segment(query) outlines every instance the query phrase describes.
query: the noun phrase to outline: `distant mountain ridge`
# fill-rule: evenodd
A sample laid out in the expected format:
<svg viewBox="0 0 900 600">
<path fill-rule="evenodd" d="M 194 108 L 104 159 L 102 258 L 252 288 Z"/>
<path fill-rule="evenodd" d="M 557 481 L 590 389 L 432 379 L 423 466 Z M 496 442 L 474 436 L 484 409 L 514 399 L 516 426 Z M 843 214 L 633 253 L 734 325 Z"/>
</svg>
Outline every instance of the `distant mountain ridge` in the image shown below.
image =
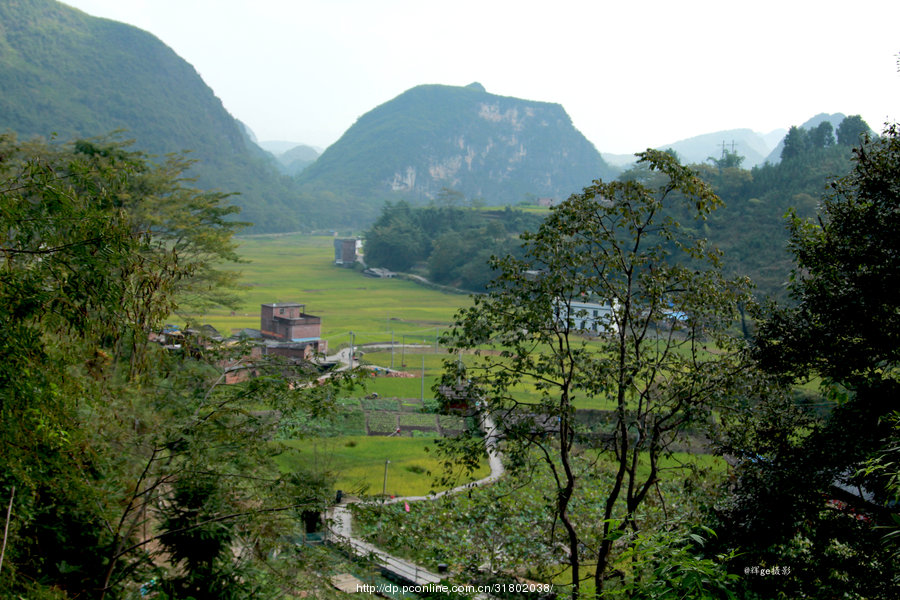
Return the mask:
<svg viewBox="0 0 900 600">
<path fill-rule="evenodd" d="M 300 173 L 320 156 L 321 152 L 308 145 L 302 144 L 290 146 L 287 150 L 279 152 L 269 149 L 285 173 L 294 176 Z"/>
<path fill-rule="evenodd" d="M 11 129 L 22 137 L 57 135 L 62 140 L 103 135 L 117 129 L 125 129 L 124 137 L 135 138 L 139 149 L 155 154 L 191 150 L 190 156 L 199 161 L 192 171 L 199 187 L 239 193 L 231 199 L 244 209 L 239 219 L 256 223 L 255 231 L 309 230 L 315 228 L 368 227 L 385 201 L 403 199 L 421 203 L 461 197 L 500 205 L 550 198 L 561 200 L 599 178 L 612 179 L 619 173 L 573 125 L 562 105 L 493 95 L 477 83 L 468 86 L 426 85 L 415 87 L 363 115 L 340 139 L 316 158 L 316 150 L 296 144 L 279 147 L 277 159 L 257 145 L 252 131 L 231 116 L 193 67 L 151 34 L 131 26 L 91 16 L 53 0 L 1 0 L 0 15 L 0 133 Z M 746 157 L 744 168 L 757 164 L 758 144 L 771 148 L 772 140 L 745 128 L 702 135 L 670 144 L 686 163 L 703 162 L 721 152 L 721 144 Z M 817 115 L 802 126 L 808 129 L 827 117 L 836 128 L 844 115 Z M 768 156 L 774 163 L 780 156 L 780 146 Z M 613 157 L 616 167 L 628 157 Z"/>
<path fill-rule="evenodd" d="M 747 169 L 764 164 L 774 145 L 787 134 L 787 129 L 780 129 L 764 134 L 745 128 L 712 132 L 698 135 L 659 146 L 660 150 L 671 149 L 675 151 L 683 164 L 700 164 L 709 162 L 710 158 L 720 159 L 723 148 L 729 152 L 733 151 L 743 157 L 742 167 Z M 603 157 L 608 163 L 621 168 L 627 168 L 633 165 L 637 159 L 632 155 L 603 153 Z"/>
<path fill-rule="evenodd" d="M 427 85 L 415 87 L 365 114 L 299 176 L 301 183 L 316 189 L 328 189 L 365 198 L 402 198 L 422 202 L 433 200 L 447 187 L 468 197 L 484 199 L 488 204 L 518 203 L 528 198 L 551 197 L 560 200 L 590 184 L 593 179 L 613 176 L 616 171 L 606 164 L 594 146 L 576 129 L 561 105 L 500 96 L 489 94 L 479 83 L 464 87 Z"/>
<path fill-rule="evenodd" d="M 661 149 L 671 148 L 676 151 L 683 163 L 690 164 L 707 162 L 710 157 L 717 159 L 721 157 L 723 148 L 729 152 L 733 151 L 744 157 L 742 168 L 750 168 L 764 163 L 771 148 L 760 133 L 745 128 L 703 134 L 662 146 Z"/>
</svg>

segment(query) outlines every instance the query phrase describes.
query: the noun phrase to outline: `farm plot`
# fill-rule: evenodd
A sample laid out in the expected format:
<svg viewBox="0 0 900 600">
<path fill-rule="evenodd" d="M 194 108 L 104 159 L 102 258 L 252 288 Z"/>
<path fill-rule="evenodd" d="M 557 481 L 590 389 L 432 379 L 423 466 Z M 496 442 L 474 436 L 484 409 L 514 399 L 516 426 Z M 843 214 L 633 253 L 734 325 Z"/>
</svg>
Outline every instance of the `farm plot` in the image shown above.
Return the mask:
<svg viewBox="0 0 900 600">
<path fill-rule="evenodd" d="M 382 434 L 382 435 L 396 432 L 398 426 L 398 416 L 396 412 L 378 411 L 368 411 L 366 417 L 367 431 L 372 435 Z"/>
<path fill-rule="evenodd" d="M 351 436 L 338 438 L 313 438 L 280 442 L 284 451 L 275 458 L 282 472 L 306 472 L 316 475 L 330 477 L 333 482 L 333 489 L 356 495 L 364 493 L 375 495 L 384 492 L 389 495 L 423 495 L 440 488 L 435 488 L 435 478 L 443 474 L 443 467 L 434 450 L 434 438 L 424 437 L 392 437 Z M 487 476 L 490 471 L 485 457 L 475 472 L 467 477 L 458 479 L 458 483 L 476 480 Z"/>
<path fill-rule="evenodd" d="M 244 289 L 240 306 L 234 311 L 218 309 L 203 315 L 193 315 L 200 323 L 210 323 L 226 336 L 233 329 L 259 327 L 259 308 L 262 303 L 290 301 L 304 303 L 310 313 L 322 317 L 322 333 L 333 350 L 350 342 L 349 331 L 355 331 L 355 343 L 390 341 L 392 331 L 399 342 L 405 334 L 409 340 L 426 335 L 433 338 L 437 330 L 449 326 L 457 309 L 471 304 L 466 295 L 442 293 L 401 279 L 379 279 L 367 277 L 354 270 L 333 266 L 333 236 L 290 235 L 238 237 L 238 254 L 248 263 L 227 265 L 223 269 L 241 272 L 240 282 Z"/>
</svg>

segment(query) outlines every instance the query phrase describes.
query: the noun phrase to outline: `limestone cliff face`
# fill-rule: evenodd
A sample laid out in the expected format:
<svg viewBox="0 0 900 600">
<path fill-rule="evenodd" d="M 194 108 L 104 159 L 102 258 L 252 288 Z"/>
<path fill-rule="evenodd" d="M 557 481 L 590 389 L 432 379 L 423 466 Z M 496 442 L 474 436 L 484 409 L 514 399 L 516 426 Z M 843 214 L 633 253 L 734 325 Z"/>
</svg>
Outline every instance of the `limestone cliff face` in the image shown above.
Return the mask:
<svg viewBox="0 0 900 600">
<path fill-rule="evenodd" d="M 588 185 L 593 179 L 609 177 L 614 174 L 590 142 L 574 128 L 569 117 L 560 105 L 492 95 L 476 84 L 465 88 L 434 85 L 416 87 L 364 115 L 302 175 L 307 183 L 371 197 L 396 196 L 423 201 L 435 198 L 444 187 L 459 191 L 469 199 L 481 198 L 490 203 L 515 203 L 529 198 L 550 197 L 562 199 Z"/>
</svg>

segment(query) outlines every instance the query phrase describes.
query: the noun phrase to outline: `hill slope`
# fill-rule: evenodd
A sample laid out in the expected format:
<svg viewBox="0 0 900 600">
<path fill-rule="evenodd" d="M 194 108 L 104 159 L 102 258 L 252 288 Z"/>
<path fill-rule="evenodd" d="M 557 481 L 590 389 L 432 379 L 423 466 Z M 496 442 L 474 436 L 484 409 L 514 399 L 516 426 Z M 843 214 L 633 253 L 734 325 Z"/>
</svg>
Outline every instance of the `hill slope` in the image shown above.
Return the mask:
<svg viewBox="0 0 900 600">
<path fill-rule="evenodd" d="M 277 226 L 284 223 L 285 216 L 273 220 L 269 215 L 276 211 L 292 215 L 298 194 L 289 179 L 280 177 L 262 152 L 247 139 L 242 129 L 192 67 L 153 35 L 129 25 L 93 17 L 52 0 L 5 0 L 0 6 L 0 131 L 12 130 L 22 137 L 58 135 L 61 139 L 98 136 L 122 129 L 126 138 L 135 138 L 139 149 L 155 154 L 191 150 L 191 157 L 200 161 L 193 171 L 199 186 L 241 193 L 233 201 L 244 209 L 241 219 Z"/>
<path fill-rule="evenodd" d="M 733 150 L 745 159 L 741 165 L 745 168 L 750 168 L 764 163 L 770 148 L 761 135 L 749 129 L 734 129 L 699 135 L 662 146 L 659 149 L 673 148 L 683 163 L 688 164 L 706 163 L 710 157 L 718 159 L 722 155 L 723 142 L 727 151 Z"/>
<path fill-rule="evenodd" d="M 334 144 L 300 175 L 300 182 L 314 189 L 328 189 L 370 200 L 401 198 L 422 202 L 436 198 L 443 188 L 450 188 L 471 199 L 480 198 L 491 204 L 516 203 L 528 198 L 551 197 L 560 200 L 588 185 L 595 178 L 612 176 L 615 172 L 603 160 L 595 148 L 572 124 L 571 120 L 560 105 L 522 100 L 489 94 L 478 83 L 465 87 L 434 85 L 418 86 L 365 114 Z"/>
</svg>

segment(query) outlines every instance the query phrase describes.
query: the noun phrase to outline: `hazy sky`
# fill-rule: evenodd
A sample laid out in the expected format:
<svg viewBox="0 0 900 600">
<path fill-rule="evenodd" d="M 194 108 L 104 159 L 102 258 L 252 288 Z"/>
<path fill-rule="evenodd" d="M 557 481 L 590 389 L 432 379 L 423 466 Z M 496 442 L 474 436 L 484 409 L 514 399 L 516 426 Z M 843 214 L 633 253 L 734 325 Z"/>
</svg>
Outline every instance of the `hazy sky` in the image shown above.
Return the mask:
<svg viewBox="0 0 900 600">
<path fill-rule="evenodd" d="M 89 14 L 126 22 L 153 33 L 195 67 L 232 115 L 246 123 L 261 140 L 290 140 L 324 147 L 335 141 L 360 116 L 414 86 L 427 83 L 465 85 L 478 80 L 490 93 L 562 104 L 576 126 L 602 152 L 627 153 L 712 131 L 747 127 L 763 133 L 797 124 L 820 112 L 860 114 L 878 131 L 886 120 L 900 120 L 900 75 L 898 69 L 900 1 L 759 0 L 755 2 L 690 1 L 451 0 L 64 0 Z"/>
</svg>

